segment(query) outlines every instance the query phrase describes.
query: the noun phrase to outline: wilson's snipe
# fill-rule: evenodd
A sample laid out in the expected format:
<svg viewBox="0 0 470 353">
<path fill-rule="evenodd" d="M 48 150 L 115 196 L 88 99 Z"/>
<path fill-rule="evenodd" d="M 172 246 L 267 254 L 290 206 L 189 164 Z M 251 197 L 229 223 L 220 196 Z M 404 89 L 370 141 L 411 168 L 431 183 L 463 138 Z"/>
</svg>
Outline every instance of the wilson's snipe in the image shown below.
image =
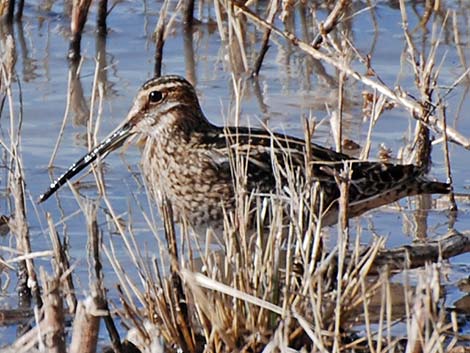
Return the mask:
<svg viewBox="0 0 470 353">
<path fill-rule="evenodd" d="M 306 186 L 311 191 L 315 185 L 323 192 L 323 210 L 329 209 L 326 223 L 335 223 L 337 216 L 337 200 L 340 194 L 336 177 L 348 162 L 352 171 L 349 189 L 349 216 L 356 216 L 368 210 L 397 200 L 403 197 L 423 193 L 448 193 L 450 188 L 448 184 L 426 180 L 422 169 L 412 165 L 398 165 L 358 160 L 312 143 L 307 157 L 305 141 L 292 137 L 244 127 L 219 127 L 210 123 L 203 114 L 194 87 L 183 78 L 176 76 L 165 76 L 149 80 L 142 86 L 125 121 L 100 144 L 70 167 L 68 171 L 57 179 L 40 198 L 40 202 L 46 200 L 67 181 L 99 157 L 103 158 L 134 134 L 146 138 L 142 161 L 144 174 L 151 189 L 168 198 L 180 217 L 184 217 L 194 226 L 212 223 L 221 219 L 224 211 L 231 211 L 235 205 L 234 188 L 241 183 L 235 176 L 234 165 L 241 165 L 245 175 L 241 184 L 245 191 L 263 194 L 274 194 L 288 188 L 288 179 L 304 182 L 306 174 L 312 177 Z M 283 165 L 289 162 L 291 174 L 281 167 L 277 169 L 276 164 Z M 307 174 L 306 165 L 310 168 Z"/>
</svg>

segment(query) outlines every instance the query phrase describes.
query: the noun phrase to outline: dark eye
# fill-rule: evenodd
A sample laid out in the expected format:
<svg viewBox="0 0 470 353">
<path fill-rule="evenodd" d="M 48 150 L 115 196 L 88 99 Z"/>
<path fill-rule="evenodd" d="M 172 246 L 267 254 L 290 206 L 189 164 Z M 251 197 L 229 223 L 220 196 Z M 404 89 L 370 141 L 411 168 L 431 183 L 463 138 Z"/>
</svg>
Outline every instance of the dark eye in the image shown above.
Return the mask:
<svg viewBox="0 0 470 353">
<path fill-rule="evenodd" d="M 163 97 L 162 92 L 158 91 L 151 91 L 149 94 L 149 98 L 150 102 L 155 103 L 156 103 L 162 100 Z"/>
</svg>

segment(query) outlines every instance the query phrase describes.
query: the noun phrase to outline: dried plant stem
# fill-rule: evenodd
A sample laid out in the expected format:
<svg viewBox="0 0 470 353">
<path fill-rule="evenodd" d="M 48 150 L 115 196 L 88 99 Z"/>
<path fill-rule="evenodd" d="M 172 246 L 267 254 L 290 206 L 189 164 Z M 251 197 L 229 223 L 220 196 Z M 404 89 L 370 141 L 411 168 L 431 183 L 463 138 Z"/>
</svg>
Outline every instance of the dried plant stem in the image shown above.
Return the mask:
<svg viewBox="0 0 470 353">
<path fill-rule="evenodd" d="M 84 302 L 82 301 L 78 302 L 77 309 L 73 324 L 71 344 L 69 349 L 70 353 L 95 353 L 96 351 L 99 331 L 100 317 L 96 315 L 97 311 L 97 305 L 92 297 L 88 297 Z"/>
<path fill-rule="evenodd" d="M 178 258 L 178 254 L 172 207 L 169 200 L 164 200 L 162 204 L 162 217 L 164 221 L 165 232 L 170 256 L 170 266 L 172 286 L 173 305 L 175 305 L 176 313 L 176 321 L 180 332 L 179 343 L 184 352 L 196 352 L 194 337 L 190 324 L 191 320 L 188 315 L 187 302 L 182 283 L 179 271 Z"/>
<path fill-rule="evenodd" d="M 87 18 L 91 0 L 73 0 L 73 3 L 71 19 L 71 38 L 70 40 L 68 58 L 72 61 L 78 61 L 81 57 L 81 38 L 85 23 Z"/>
<path fill-rule="evenodd" d="M 0 19 L 0 20 L 5 21 L 6 25 L 10 25 L 13 23 L 14 13 L 15 4 L 15 0 L 11 0 L 7 1 L 3 0 L 1 4 L 2 10 L 4 10 L 0 14 L 3 18 Z M 6 7 L 5 5 L 6 2 Z"/>
<path fill-rule="evenodd" d="M 98 2 L 97 25 L 97 31 L 99 35 L 106 35 L 107 33 L 107 26 L 106 21 L 108 13 L 107 14 L 107 9 L 108 1 L 106 0 L 99 0 Z"/>
<path fill-rule="evenodd" d="M 75 69 L 74 68 L 70 68 L 68 75 L 68 81 L 66 106 L 65 109 L 60 130 L 53 150 L 51 154 L 51 157 L 49 161 L 48 168 L 51 168 L 55 159 L 65 128 L 68 115 L 70 107 L 71 93 L 72 95 L 71 89 L 72 79 L 72 75 L 73 77 L 71 70 Z M 84 61 L 81 61 L 76 70 L 78 74 L 79 70 L 80 72 L 81 63 Z"/>
<path fill-rule="evenodd" d="M 343 16 L 345 8 L 350 5 L 350 1 L 346 0 L 338 0 L 335 5 L 333 9 L 330 13 L 327 18 L 324 22 L 320 24 L 319 33 L 315 38 L 311 44 L 313 48 L 318 49 L 326 36 L 334 29 L 339 21 L 341 16 Z"/>
<path fill-rule="evenodd" d="M 194 18 L 194 4 L 195 0 L 184 0 L 183 10 L 183 23 L 186 25 L 192 25 Z"/>
<path fill-rule="evenodd" d="M 103 282 L 104 280 L 104 275 L 102 269 L 103 267 L 101 261 L 100 252 L 102 243 L 100 231 L 99 232 L 96 215 L 96 207 L 88 203 L 85 207 L 85 215 L 86 215 L 91 257 L 93 264 L 93 269 L 95 281 L 92 292 L 97 296 L 94 299 L 98 309 L 104 313 L 104 321 L 110 337 L 114 352 L 119 353 L 123 351 L 120 337 L 110 313 L 109 307 L 106 296 L 106 290 Z"/>
<path fill-rule="evenodd" d="M 465 69 L 467 82 L 468 81 L 470 80 L 470 75 L 468 69 L 466 58 L 462 48 L 463 44 L 460 38 L 460 34 L 458 26 L 457 14 L 454 10 L 452 13 L 452 22 L 454 35 L 455 47 L 463 69 Z"/>
<path fill-rule="evenodd" d="M 444 134 L 443 149 L 444 147 L 444 155 L 446 170 L 447 178 L 447 182 L 451 185 L 453 185 L 452 168 L 451 170 L 450 159 L 449 148 L 448 143 L 448 139 L 446 134 Z M 458 210 L 453 190 L 449 195 L 449 201 L 450 205 L 449 209 L 451 212 L 455 212 Z M 440 110 L 442 119 L 445 127 L 447 124 L 447 120 L 446 109 L 445 105 L 440 105 Z"/>
<path fill-rule="evenodd" d="M 264 31 L 262 42 L 261 49 L 255 62 L 254 67 L 251 73 L 251 76 L 254 77 L 258 76 L 261 69 L 262 63 L 267 52 L 269 48 L 269 43 L 271 31 L 269 28 Z M 270 1 L 270 8 L 269 13 L 267 19 L 268 22 L 273 23 L 274 17 L 278 11 L 278 1 Z"/>
<path fill-rule="evenodd" d="M 48 352 L 55 353 L 61 353 L 66 351 L 64 324 L 65 323 L 64 316 L 62 294 L 60 290 L 60 277 L 49 278 L 44 271 L 41 271 L 41 275 L 44 291 L 44 320 L 48 328 L 45 339 L 45 343 L 48 348 Z"/>
<path fill-rule="evenodd" d="M 345 268 L 344 267 L 349 240 L 348 206 L 349 194 L 349 184 L 352 173 L 350 166 L 345 163 L 345 167 L 342 173 L 336 177 L 340 190 L 339 209 L 338 240 L 338 259 L 336 297 L 336 304 L 334 326 L 334 339 L 333 352 L 339 352 L 341 344 L 340 339 L 340 330 L 344 319 L 342 318 L 343 292 L 343 277 Z"/>
<path fill-rule="evenodd" d="M 339 93 L 338 100 L 338 112 L 337 127 L 336 125 L 337 131 L 337 135 L 336 133 L 337 138 L 335 142 L 337 152 L 342 152 L 343 130 L 343 119 L 344 97 L 344 92 L 345 76 L 344 72 L 340 72 L 339 75 L 339 85 L 338 89 Z"/>
<path fill-rule="evenodd" d="M 47 212 L 46 216 L 49 227 L 49 232 L 51 240 L 52 245 L 54 250 L 54 256 L 55 272 L 58 277 L 66 276 L 63 283 L 66 301 L 67 301 L 69 312 L 71 314 L 75 313 L 77 302 L 75 294 L 75 289 L 72 276 L 68 257 L 59 237 L 54 225 L 51 215 Z"/>
</svg>

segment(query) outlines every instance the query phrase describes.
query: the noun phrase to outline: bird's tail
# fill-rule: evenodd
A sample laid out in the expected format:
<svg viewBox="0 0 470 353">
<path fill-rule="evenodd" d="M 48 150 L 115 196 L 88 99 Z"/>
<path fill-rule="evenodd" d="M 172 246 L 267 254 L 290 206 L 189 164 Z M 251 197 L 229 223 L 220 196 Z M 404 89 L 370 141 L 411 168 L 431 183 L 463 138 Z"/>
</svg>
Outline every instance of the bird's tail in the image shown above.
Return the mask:
<svg viewBox="0 0 470 353">
<path fill-rule="evenodd" d="M 418 190 L 419 188 L 418 194 L 446 194 L 450 192 L 451 192 L 452 188 L 450 184 L 441 182 L 433 181 L 431 181 L 424 176 L 419 179 L 422 179 L 417 182 Z"/>
</svg>

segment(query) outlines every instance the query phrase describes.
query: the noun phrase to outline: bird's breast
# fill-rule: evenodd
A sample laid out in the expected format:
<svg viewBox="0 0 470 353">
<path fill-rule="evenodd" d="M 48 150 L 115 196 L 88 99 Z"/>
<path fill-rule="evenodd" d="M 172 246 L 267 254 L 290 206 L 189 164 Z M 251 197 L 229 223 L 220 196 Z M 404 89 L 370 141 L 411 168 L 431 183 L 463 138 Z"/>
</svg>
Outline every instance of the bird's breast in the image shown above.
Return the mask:
<svg viewBox="0 0 470 353">
<path fill-rule="evenodd" d="M 146 181 L 153 196 L 160 200 L 163 195 L 170 200 L 178 215 L 186 217 L 194 226 L 214 221 L 223 217 L 223 208 L 232 208 L 233 192 L 233 185 L 230 174 L 217 169 L 204 151 L 185 141 L 174 139 L 173 140 L 148 138 L 142 157 L 142 167 Z"/>
</svg>

